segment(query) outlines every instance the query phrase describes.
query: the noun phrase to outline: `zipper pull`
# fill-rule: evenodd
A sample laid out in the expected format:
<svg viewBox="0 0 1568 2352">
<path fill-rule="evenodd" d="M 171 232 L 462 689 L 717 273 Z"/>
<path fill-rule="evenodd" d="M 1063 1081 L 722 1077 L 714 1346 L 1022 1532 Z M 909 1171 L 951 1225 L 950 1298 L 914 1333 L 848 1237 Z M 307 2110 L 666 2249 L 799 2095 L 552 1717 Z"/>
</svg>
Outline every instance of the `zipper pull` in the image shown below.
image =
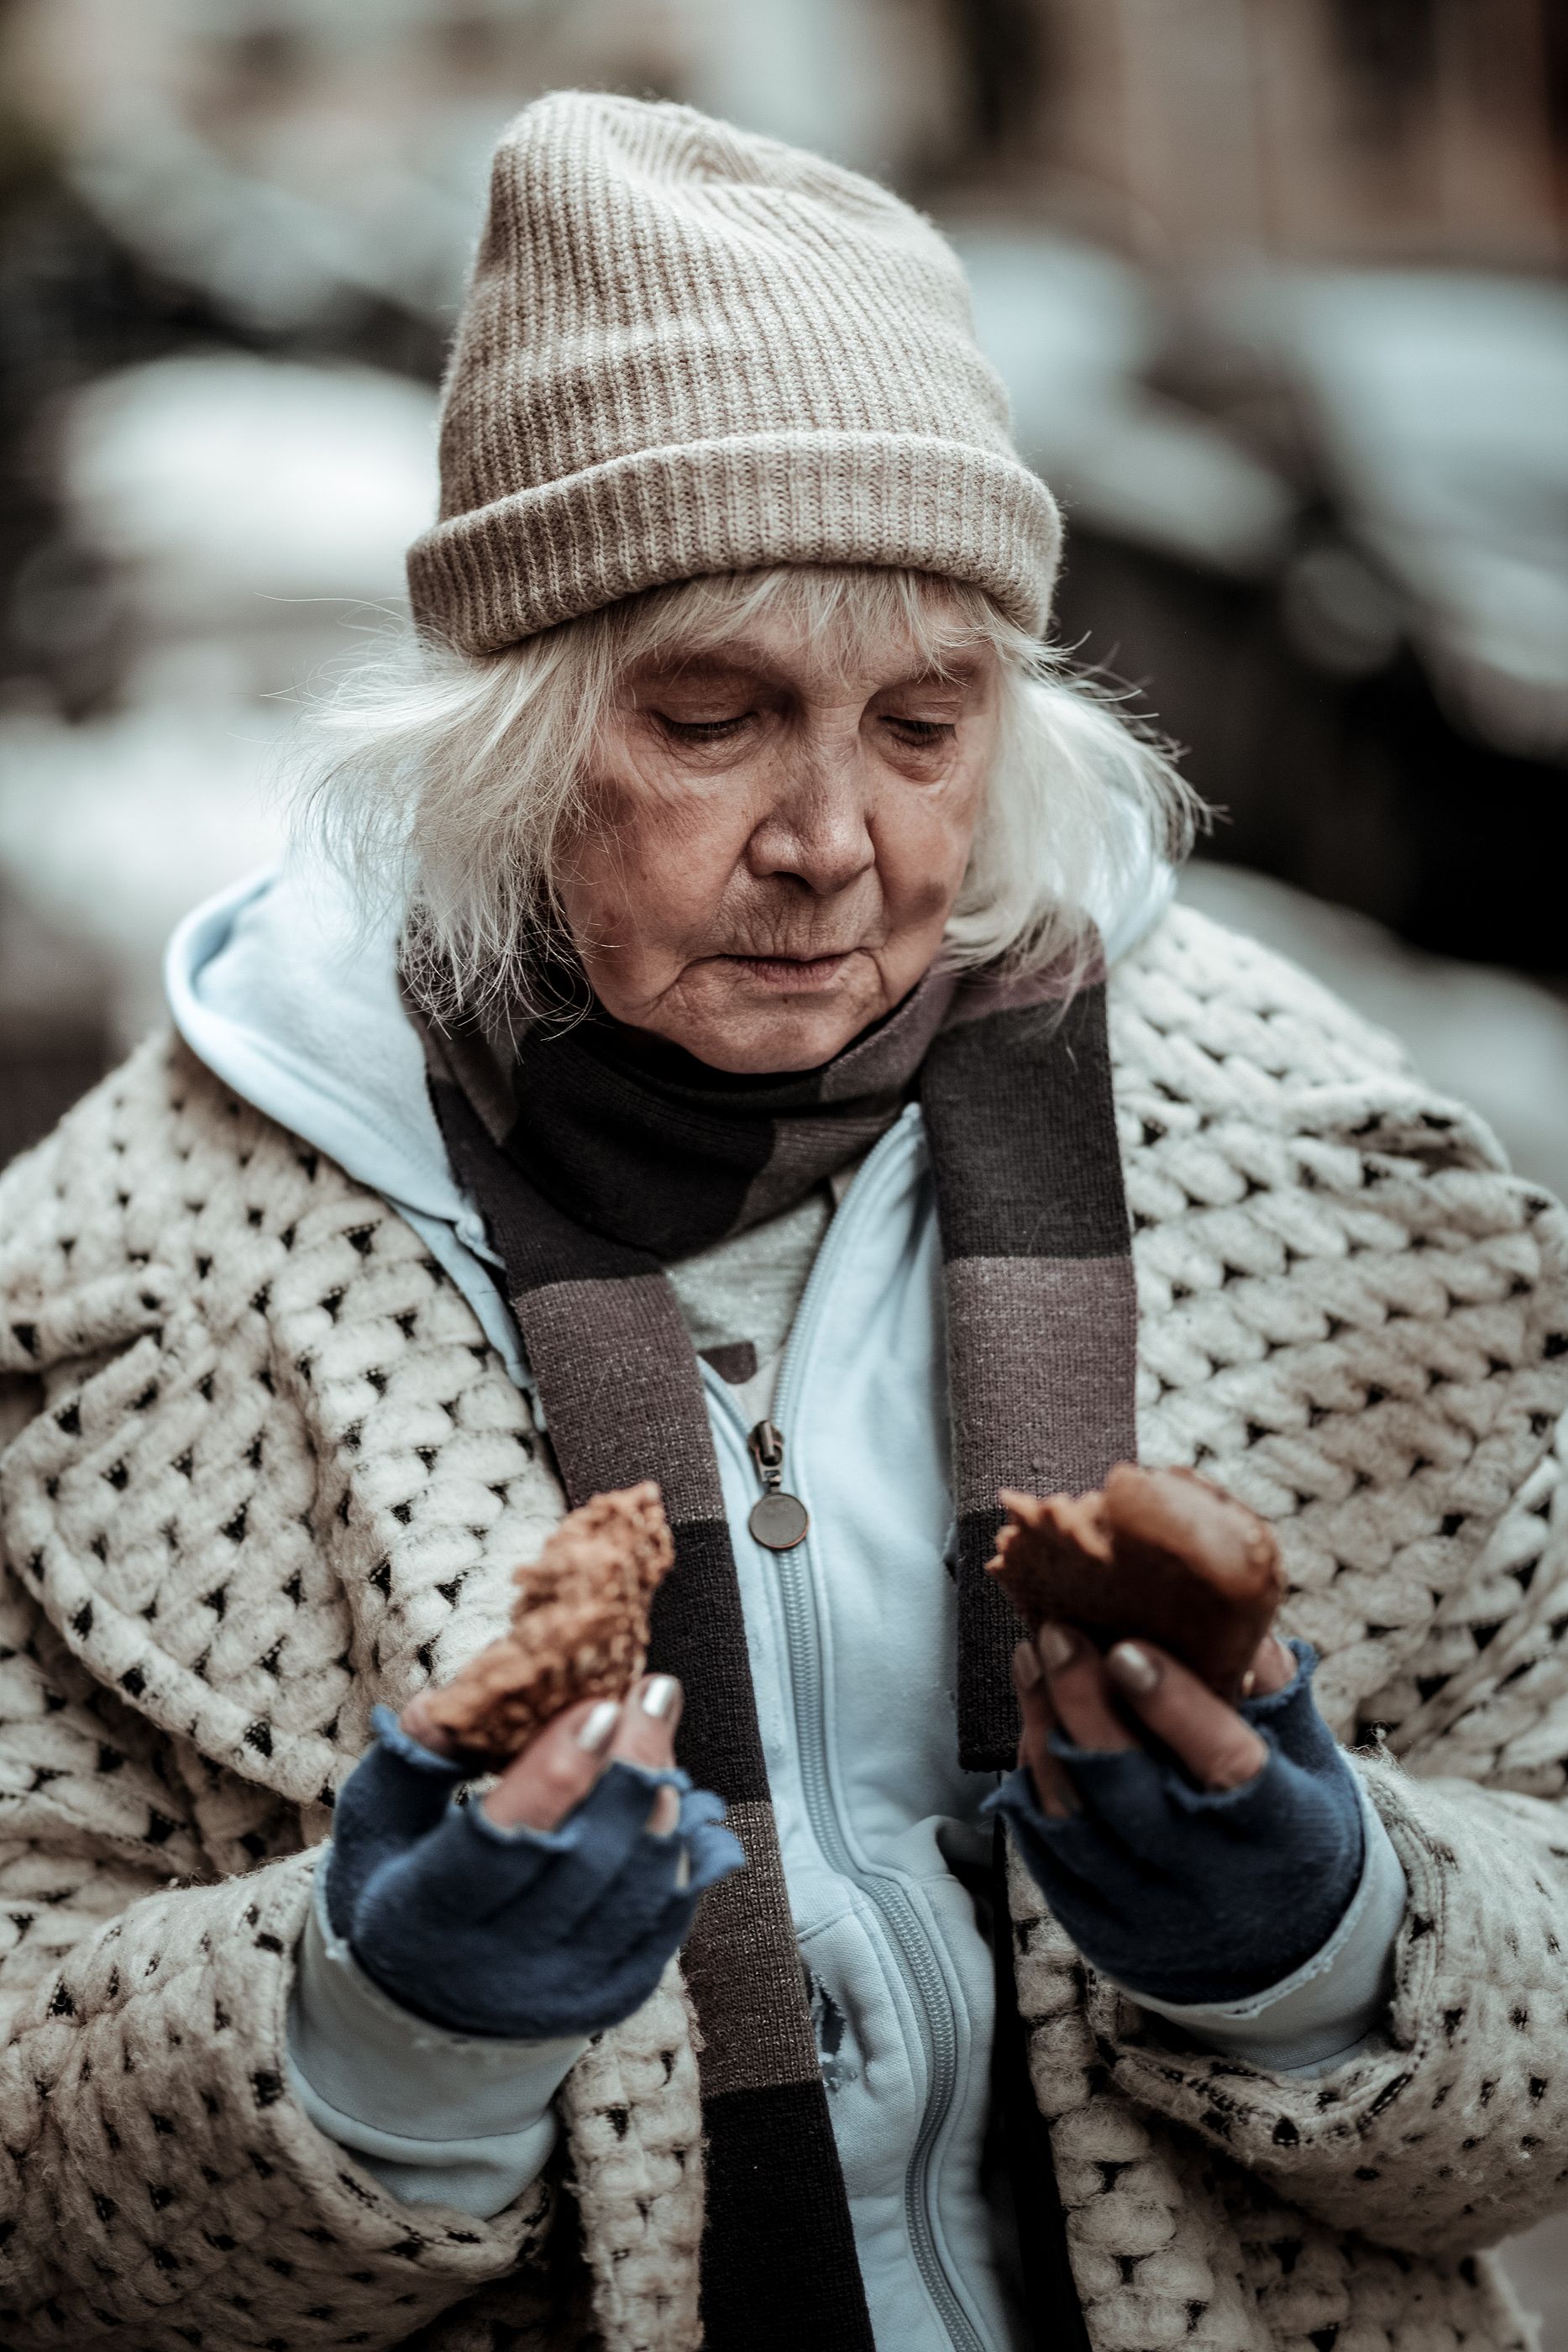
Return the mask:
<svg viewBox="0 0 1568 2352">
<path fill-rule="evenodd" d="M 772 1421 L 764 1418 L 749 1433 L 748 1447 L 766 1491 L 748 1515 L 748 1528 L 755 1540 L 770 1550 L 783 1552 L 801 1543 L 810 1527 L 809 1514 L 799 1497 L 782 1488 L 784 1438 Z"/>
</svg>

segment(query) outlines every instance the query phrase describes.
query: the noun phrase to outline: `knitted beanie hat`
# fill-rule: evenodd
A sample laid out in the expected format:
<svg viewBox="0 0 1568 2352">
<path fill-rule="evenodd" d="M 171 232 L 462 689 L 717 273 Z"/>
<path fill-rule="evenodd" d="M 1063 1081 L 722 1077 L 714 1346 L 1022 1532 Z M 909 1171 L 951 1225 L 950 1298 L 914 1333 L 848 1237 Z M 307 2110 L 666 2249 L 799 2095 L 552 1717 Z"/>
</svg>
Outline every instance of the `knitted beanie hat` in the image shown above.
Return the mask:
<svg viewBox="0 0 1568 2352">
<path fill-rule="evenodd" d="M 465 653 L 484 654 L 652 586 L 713 573 L 791 563 L 908 567 L 980 585 L 1026 630 L 1044 628 L 1061 537 L 1055 501 L 1011 447 L 1006 393 L 973 341 L 967 289 L 956 255 L 928 221 L 877 184 L 821 159 L 673 105 L 566 91 L 531 105 L 505 132 L 494 163 L 488 213 L 445 384 L 441 436 L 441 519 L 410 550 L 409 578 L 416 624 Z"/>
</svg>

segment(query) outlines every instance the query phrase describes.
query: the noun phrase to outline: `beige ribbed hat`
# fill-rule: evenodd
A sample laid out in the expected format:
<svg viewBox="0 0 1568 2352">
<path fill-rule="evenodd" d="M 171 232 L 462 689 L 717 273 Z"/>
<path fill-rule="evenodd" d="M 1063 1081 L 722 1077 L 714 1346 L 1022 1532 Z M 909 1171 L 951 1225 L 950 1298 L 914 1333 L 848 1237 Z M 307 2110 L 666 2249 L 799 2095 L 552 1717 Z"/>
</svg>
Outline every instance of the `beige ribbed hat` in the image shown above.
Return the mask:
<svg viewBox="0 0 1568 2352">
<path fill-rule="evenodd" d="M 494 163 L 489 210 L 447 378 L 441 436 L 441 520 L 411 548 L 408 572 L 416 623 L 467 653 L 489 652 L 646 588 L 698 575 L 794 562 L 911 567 L 979 584 L 1025 629 L 1044 629 L 1061 538 L 1055 501 L 1013 451 L 1002 383 L 974 345 L 967 290 L 956 257 L 931 224 L 883 187 L 816 157 L 673 105 L 566 91 L 536 102 L 504 134 Z"/>
</svg>

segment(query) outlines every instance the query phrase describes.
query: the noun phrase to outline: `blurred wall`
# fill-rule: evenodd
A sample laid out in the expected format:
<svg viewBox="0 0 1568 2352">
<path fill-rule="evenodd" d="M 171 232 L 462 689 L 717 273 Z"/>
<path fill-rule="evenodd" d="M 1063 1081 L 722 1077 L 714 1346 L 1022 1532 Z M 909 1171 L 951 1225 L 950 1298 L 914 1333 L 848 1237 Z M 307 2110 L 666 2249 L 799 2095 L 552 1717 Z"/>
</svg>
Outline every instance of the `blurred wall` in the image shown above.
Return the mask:
<svg viewBox="0 0 1568 2352">
<path fill-rule="evenodd" d="M 1560 71 L 1561 12 L 1542 0 L 1061 0 L 1049 11 L 1058 72 L 1045 100 L 1043 188 L 1053 211 L 1157 265 L 1261 253 L 1299 260 L 1478 262 L 1501 268 L 1550 268 L 1563 259 L 1564 220 L 1559 123 L 1552 122 L 1552 73 Z"/>
</svg>

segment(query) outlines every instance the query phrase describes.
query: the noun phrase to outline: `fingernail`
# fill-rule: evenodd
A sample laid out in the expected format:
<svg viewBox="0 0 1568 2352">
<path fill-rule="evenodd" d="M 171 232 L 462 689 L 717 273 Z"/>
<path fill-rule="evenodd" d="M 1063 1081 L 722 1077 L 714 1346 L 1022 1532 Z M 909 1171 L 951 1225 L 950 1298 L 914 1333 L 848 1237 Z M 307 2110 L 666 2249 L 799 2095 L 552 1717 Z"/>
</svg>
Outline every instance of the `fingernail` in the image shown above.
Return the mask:
<svg viewBox="0 0 1568 2352">
<path fill-rule="evenodd" d="M 1159 1668 L 1148 1654 L 1132 1643 L 1124 1642 L 1113 1647 L 1106 1660 L 1107 1669 L 1113 1680 L 1129 1692 L 1138 1696 L 1147 1696 L 1155 1690 L 1160 1679 Z"/>
<path fill-rule="evenodd" d="M 1021 1641 L 1016 1645 L 1013 1654 L 1013 1668 L 1015 1682 L 1021 1692 L 1028 1692 L 1037 1685 L 1041 1675 L 1041 1664 L 1032 1643 L 1027 1641 Z"/>
<path fill-rule="evenodd" d="M 1036 1645 L 1046 1672 L 1053 1674 L 1059 1671 L 1078 1654 L 1078 1638 L 1063 1626 L 1049 1622 L 1040 1625 L 1036 1637 Z"/>
<path fill-rule="evenodd" d="M 663 1719 L 669 1714 L 679 1694 L 680 1685 L 674 1676 L 668 1675 L 656 1675 L 649 1680 L 642 1695 L 640 1705 L 644 1714 L 656 1719 Z"/>
<path fill-rule="evenodd" d="M 579 1747 L 589 1753 L 601 1752 L 609 1743 L 614 1733 L 621 1712 L 619 1702 L 601 1700 L 595 1705 L 582 1725 L 577 1736 Z"/>
</svg>

